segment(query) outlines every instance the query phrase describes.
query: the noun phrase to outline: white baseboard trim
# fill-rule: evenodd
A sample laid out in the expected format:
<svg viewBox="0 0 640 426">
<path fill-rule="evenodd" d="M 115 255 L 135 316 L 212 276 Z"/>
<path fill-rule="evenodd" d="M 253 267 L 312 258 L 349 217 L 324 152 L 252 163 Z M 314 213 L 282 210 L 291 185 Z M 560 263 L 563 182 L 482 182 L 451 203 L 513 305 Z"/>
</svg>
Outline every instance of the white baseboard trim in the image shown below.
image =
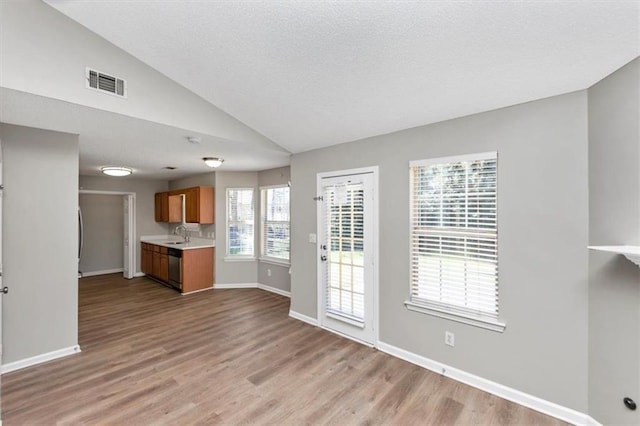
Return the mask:
<svg viewBox="0 0 640 426">
<path fill-rule="evenodd" d="M 266 291 L 281 295 L 290 298 L 292 294 L 288 291 L 287 291 L 274 287 L 258 283 L 258 288 Z"/>
<path fill-rule="evenodd" d="M 123 272 L 123 268 L 114 268 L 116 269 L 98 270 L 100 271 L 83 272 L 81 276 L 86 277 L 95 276 L 108 274 L 119 273 Z"/>
<path fill-rule="evenodd" d="M 258 288 L 267 291 L 275 293 L 290 298 L 291 296 L 290 292 L 273 287 L 258 283 L 232 283 L 228 284 L 222 283 L 215 283 L 213 287 L 215 289 L 229 289 L 252 288 Z"/>
<path fill-rule="evenodd" d="M 78 345 L 73 346 L 46 353 L 5 364 L 0 367 L 0 373 L 3 374 L 25 368 L 71 355 L 81 352 L 80 346 Z"/>
<path fill-rule="evenodd" d="M 543 399 L 534 396 L 452 367 L 380 341 L 375 346 L 381 351 L 458 381 L 529 408 L 576 425 L 599 425 L 599 423 L 588 415 Z"/>
<path fill-rule="evenodd" d="M 134 277 L 143 277 L 147 275 L 143 272 L 136 272 L 135 274 L 134 272 Z"/>
<path fill-rule="evenodd" d="M 317 319 L 310 317 L 291 310 L 289 312 L 289 316 L 292 318 L 296 319 L 309 324 L 313 326 L 318 326 L 318 322 Z"/>
<path fill-rule="evenodd" d="M 228 284 L 220 283 L 214 283 L 213 288 L 216 289 L 230 289 L 251 288 L 258 288 L 259 284 L 257 283 L 232 283 Z"/>
</svg>

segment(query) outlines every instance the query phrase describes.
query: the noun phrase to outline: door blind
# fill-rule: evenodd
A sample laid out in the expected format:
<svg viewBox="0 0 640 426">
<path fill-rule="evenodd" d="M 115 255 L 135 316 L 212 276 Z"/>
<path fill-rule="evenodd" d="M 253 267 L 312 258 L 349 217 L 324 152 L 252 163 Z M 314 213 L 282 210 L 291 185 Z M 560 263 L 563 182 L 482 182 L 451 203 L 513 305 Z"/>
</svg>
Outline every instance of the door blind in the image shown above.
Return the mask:
<svg viewBox="0 0 640 426">
<path fill-rule="evenodd" d="M 411 162 L 411 302 L 464 316 L 498 318 L 497 203 L 497 153 L 486 153 L 473 156 Z"/>
<path fill-rule="evenodd" d="M 325 237 L 324 241 L 328 241 L 326 249 L 325 275 L 326 289 L 325 307 L 327 314 L 346 318 L 363 327 L 365 313 L 364 300 L 365 296 L 364 255 L 364 183 L 349 183 L 348 184 L 328 186 L 324 188 Z"/>
</svg>

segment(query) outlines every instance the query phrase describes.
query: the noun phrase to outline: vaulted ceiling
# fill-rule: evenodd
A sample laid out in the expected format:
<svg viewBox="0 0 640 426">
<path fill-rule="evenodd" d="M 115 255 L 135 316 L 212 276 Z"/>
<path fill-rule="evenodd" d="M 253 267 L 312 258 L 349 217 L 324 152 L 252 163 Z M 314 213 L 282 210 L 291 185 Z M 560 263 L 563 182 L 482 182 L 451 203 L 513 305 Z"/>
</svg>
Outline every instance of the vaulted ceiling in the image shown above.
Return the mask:
<svg viewBox="0 0 640 426">
<path fill-rule="evenodd" d="M 292 152 L 299 152 L 408 128 L 587 88 L 640 54 L 638 1 L 286 1 L 98 1 L 46 0 L 52 6 Z"/>
</svg>

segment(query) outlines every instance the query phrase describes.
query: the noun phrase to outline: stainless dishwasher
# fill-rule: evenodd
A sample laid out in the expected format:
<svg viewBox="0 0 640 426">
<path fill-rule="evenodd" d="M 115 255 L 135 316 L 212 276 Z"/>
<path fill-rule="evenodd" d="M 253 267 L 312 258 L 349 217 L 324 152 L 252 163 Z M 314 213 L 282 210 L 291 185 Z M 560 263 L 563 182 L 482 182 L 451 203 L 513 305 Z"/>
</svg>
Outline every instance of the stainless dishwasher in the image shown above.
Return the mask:
<svg viewBox="0 0 640 426">
<path fill-rule="evenodd" d="M 169 284 L 176 288 L 180 290 L 182 289 L 182 250 L 177 249 L 173 248 L 169 248 L 168 251 L 169 275 Z"/>
</svg>

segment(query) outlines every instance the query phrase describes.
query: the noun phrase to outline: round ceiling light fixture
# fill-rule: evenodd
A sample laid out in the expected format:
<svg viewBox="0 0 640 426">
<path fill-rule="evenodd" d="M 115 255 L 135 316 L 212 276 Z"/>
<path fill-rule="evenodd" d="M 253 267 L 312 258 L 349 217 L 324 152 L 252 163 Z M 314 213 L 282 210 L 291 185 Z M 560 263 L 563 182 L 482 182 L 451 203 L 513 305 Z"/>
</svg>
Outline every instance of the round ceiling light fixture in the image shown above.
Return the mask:
<svg viewBox="0 0 640 426">
<path fill-rule="evenodd" d="M 208 167 L 215 168 L 219 167 L 224 161 L 224 159 L 216 157 L 204 157 L 203 159 L 205 163 Z"/>
<path fill-rule="evenodd" d="M 131 174 L 132 174 L 132 169 L 127 167 L 115 166 L 106 166 L 101 168 L 102 173 L 110 176 L 114 176 L 118 177 L 127 176 Z"/>
</svg>

